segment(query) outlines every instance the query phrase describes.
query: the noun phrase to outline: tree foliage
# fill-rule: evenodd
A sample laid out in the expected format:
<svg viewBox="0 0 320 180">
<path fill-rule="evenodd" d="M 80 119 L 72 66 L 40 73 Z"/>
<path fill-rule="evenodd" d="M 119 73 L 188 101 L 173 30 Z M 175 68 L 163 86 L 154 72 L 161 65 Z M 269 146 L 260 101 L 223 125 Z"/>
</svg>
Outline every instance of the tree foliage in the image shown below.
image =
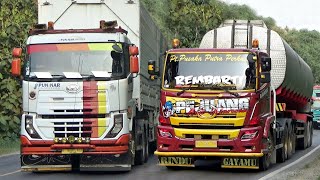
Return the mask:
<svg viewBox="0 0 320 180">
<path fill-rule="evenodd" d="M 33 0 L 0 0 L 0 47 L 1 51 L 0 56 L 0 121 L 0 136 L 9 137 L 13 136 L 19 132 L 19 128 L 21 111 L 21 88 L 20 81 L 14 78 L 10 74 L 10 65 L 12 57 L 11 54 L 13 47 L 23 47 L 25 44 L 27 36 L 27 32 L 29 31 L 31 25 L 35 24 L 37 9 L 36 11 L 36 6 Z"/>
</svg>

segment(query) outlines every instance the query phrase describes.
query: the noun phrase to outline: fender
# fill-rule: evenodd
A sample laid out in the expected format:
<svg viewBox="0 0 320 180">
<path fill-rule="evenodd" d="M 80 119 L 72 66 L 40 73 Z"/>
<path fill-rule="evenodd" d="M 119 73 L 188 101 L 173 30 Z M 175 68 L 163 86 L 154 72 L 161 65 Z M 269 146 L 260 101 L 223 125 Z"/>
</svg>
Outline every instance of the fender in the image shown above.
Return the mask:
<svg viewBox="0 0 320 180">
<path fill-rule="evenodd" d="M 270 115 L 266 117 L 264 129 L 263 136 L 263 138 L 267 138 L 270 131 L 270 128 L 272 128 L 271 125 L 275 120 L 275 116 L 274 116 L 270 114 Z"/>
</svg>

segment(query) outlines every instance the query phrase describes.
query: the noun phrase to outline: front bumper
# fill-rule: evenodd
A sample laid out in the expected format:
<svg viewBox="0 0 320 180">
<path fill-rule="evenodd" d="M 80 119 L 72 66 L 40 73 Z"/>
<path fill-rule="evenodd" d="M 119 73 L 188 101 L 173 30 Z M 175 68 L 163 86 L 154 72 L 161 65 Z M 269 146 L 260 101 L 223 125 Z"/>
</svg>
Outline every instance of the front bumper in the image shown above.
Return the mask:
<svg viewBox="0 0 320 180">
<path fill-rule="evenodd" d="M 213 129 L 209 130 L 201 129 L 190 129 L 174 128 L 170 126 L 159 126 L 158 129 L 162 129 L 170 133 L 173 137 L 165 137 L 161 136 L 158 131 L 158 137 L 157 141 L 158 143 L 157 150 L 160 152 L 210 152 L 223 153 L 227 152 L 234 153 L 258 153 L 262 152 L 263 146 L 262 141 L 263 131 L 262 127 L 244 128 L 236 130 L 232 129 L 225 129 L 221 130 Z M 201 140 L 206 141 L 215 141 L 216 146 L 212 147 L 197 147 L 196 142 Z M 245 132 L 249 131 L 258 131 L 257 135 L 251 139 L 241 140 L 241 138 Z"/>
<path fill-rule="evenodd" d="M 197 160 L 217 160 L 221 162 L 221 168 L 236 168 L 255 169 L 259 169 L 259 160 L 264 154 L 265 149 L 262 143 L 263 130 L 262 127 L 257 127 L 237 129 L 185 129 L 163 126 L 159 126 L 166 134 L 170 133 L 173 137 L 162 137 L 158 131 L 158 148 L 155 153 L 158 157 L 159 166 L 173 166 L 194 167 Z M 241 137 L 247 132 L 253 132 L 257 132 L 255 137 L 251 139 L 241 140 Z"/>
<path fill-rule="evenodd" d="M 115 140 L 107 140 L 91 141 L 90 144 L 54 144 L 53 140 L 51 141 L 30 141 L 25 136 L 21 136 L 21 171 L 70 171 L 73 169 L 79 169 L 82 171 L 127 171 L 131 169 L 131 153 L 129 149 L 130 134 L 126 134 Z"/>
</svg>

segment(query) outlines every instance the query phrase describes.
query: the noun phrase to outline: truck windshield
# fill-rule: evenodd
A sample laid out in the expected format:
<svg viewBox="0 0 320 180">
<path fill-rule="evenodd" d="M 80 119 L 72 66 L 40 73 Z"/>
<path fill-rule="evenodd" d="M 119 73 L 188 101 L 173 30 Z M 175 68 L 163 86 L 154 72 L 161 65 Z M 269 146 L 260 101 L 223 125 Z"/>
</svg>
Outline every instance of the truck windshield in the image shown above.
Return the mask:
<svg viewBox="0 0 320 180">
<path fill-rule="evenodd" d="M 50 73 L 53 77 L 58 76 L 64 76 L 64 72 L 68 72 L 78 73 L 82 76 L 79 77 L 94 76 L 94 72 L 103 72 L 111 77 L 120 77 L 125 74 L 124 69 L 124 58 L 121 44 L 109 43 L 79 43 L 77 44 L 48 44 L 32 45 L 28 46 L 28 51 L 29 59 L 27 63 L 26 70 L 26 75 L 31 77 L 40 72 Z"/>
<path fill-rule="evenodd" d="M 164 71 L 163 86 L 164 88 L 201 89 L 218 89 L 234 90 L 255 89 L 255 65 L 247 60 L 248 53 L 239 52 L 233 53 L 212 53 L 172 53 L 168 54 Z"/>
<path fill-rule="evenodd" d="M 313 100 L 312 109 L 315 110 L 320 110 L 320 89 L 314 89 L 313 92 Z"/>
</svg>

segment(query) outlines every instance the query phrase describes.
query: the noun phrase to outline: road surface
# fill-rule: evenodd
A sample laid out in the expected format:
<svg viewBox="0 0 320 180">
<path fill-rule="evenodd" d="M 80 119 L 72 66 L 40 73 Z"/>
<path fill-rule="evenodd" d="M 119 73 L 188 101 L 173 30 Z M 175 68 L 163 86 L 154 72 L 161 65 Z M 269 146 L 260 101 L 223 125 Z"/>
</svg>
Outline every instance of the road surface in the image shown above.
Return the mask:
<svg viewBox="0 0 320 180">
<path fill-rule="evenodd" d="M 178 179 L 189 180 L 211 179 L 234 180 L 256 180 L 267 176 L 267 175 L 287 166 L 292 163 L 299 162 L 296 164 L 307 163 L 309 158 L 314 158 L 312 155 L 305 158 L 305 159 L 297 161 L 300 158 L 309 152 L 316 148 L 318 149 L 314 153 L 319 153 L 318 146 L 320 146 L 320 130 L 314 130 L 313 146 L 305 150 L 298 150 L 292 158 L 284 163 L 276 164 L 271 167 L 268 171 L 261 172 L 252 170 L 219 169 L 217 165 L 202 162 L 200 167 L 181 170 L 168 170 L 164 167 L 157 166 L 157 161 L 155 156 L 151 156 L 147 164 L 134 167 L 131 172 L 122 173 L 124 172 L 117 173 L 117 172 L 112 173 L 108 172 L 104 173 L 90 172 L 62 172 L 42 173 L 20 172 L 20 160 L 18 154 L 8 156 L 0 157 L 0 180 L 42 180 L 44 179 L 49 180 L 71 180 L 75 179 L 78 180 L 85 179 L 122 180 L 126 179 L 157 180 L 174 180 Z M 294 170 L 295 166 L 291 166 L 287 170 Z"/>
</svg>

